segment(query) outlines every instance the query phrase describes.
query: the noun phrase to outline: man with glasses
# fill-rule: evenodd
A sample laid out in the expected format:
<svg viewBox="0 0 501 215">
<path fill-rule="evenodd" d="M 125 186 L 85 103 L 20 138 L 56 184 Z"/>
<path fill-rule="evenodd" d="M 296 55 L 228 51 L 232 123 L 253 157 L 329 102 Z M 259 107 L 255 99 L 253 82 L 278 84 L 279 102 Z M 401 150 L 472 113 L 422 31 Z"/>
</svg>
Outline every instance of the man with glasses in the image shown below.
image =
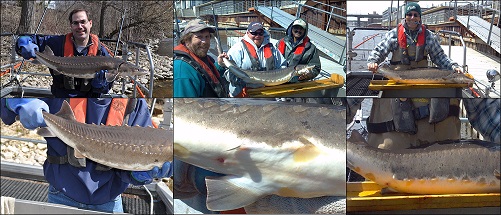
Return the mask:
<svg viewBox="0 0 501 215">
<path fill-rule="evenodd" d="M 16 49 L 17 53 L 21 55 L 24 59 L 36 58 L 35 51 L 44 52 L 48 46 L 53 52 L 55 56 L 65 57 L 80 56 L 110 56 L 110 51 L 101 43 L 96 35 L 91 33 L 92 21 L 89 17 L 90 15 L 88 11 L 83 9 L 75 9 L 69 13 L 69 21 L 71 32 L 65 35 L 51 36 L 39 36 L 35 35 L 27 36 L 22 36 L 17 40 Z M 51 86 L 51 91 L 54 96 L 59 98 L 78 97 L 101 97 L 102 94 L 108 93 L 112 86 L 112 82 L 107 82 L 105 78 L 105 74 L 107 70 L 96 71 L 95 77 L 91 79 L 75 78 L 60 74 L 56 75 L 52 69 L 49 69 L 53 78 L 53 82 Z"/>
<path fill-rule="evenodd" d="M 307 36 L 308 30 L 308 23 L 300 18 L 296 18 L 288 27 L 286 32 L 286 36 L 277 42 L 276 46 L 280 52 L 284 57 L 288 63 L 288 67 L 295 66 L 301 64 L 314 65 L 315 67 L 307 73 L 300 76 L 296 76 L 289 82 L 295 82 L 305 80 L 309 80 L 315 78 L 320 72 L 321 68 L 321 64 L 318 52 L 315 45 L 310 42 L 310 38 Z"/>
<path fill-rule="evenodd" d="M 421 22 L 421 8 L 416 2 L 410 2 L 405 7 L 406 16 L 404 21 L 395 28 L 388 32 L 382 40 L 373 50 L 368 58 L 368 70 L 374 73 L 377 72 L 378 66 L 379 63 L 383 62 L 390 52 L 392 52 L 392 57 L 390 61 L 391 65 L 397 65 L 402 64 L 411 66 L 409 68 L 426 67 L 428 66 L 428 55 L 433 63 L 443 69 L 449 69 L 454 70 L 459 73 L 461 72 L 460 66 L 455 62 L 446 56 L 438 41 L 433 35 L 431 31 L 427 30 L 425 26 Z"/>
<path fill-rule="evenodd" d="M 270 41 L 270 34 L 264 29 L 262 24 L 258 22 L 253 22 L 248 25 L 247 31 L 242 40 L 234 45 L 229 49 L 227 54 L 231 60 L 233 60 L 238 67 L 245 70 L 264 71 L 279 69 L 283 66 L 287 66 L 285 60 L 275 47 Z M 229 71 L 224 74 L 229 83 L 229 93 L 231 97 L 247 97 L 247 93 L 246 91 L 247 87 L 254 88 L 262 87 L 262 84 L 252 84 L 244 82 Z M 218 58 L 219 65 L 224 65 L 222 59 L 223 58 Z"/>
</svg>

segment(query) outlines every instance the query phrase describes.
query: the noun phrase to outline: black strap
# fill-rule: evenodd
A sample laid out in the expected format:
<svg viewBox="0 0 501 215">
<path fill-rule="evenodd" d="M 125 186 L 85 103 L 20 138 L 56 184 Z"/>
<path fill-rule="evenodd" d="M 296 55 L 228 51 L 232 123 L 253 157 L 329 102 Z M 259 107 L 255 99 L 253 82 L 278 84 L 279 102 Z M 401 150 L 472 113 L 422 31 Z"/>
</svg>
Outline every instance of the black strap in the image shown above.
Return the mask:
<svg viewBox="0 0 501 215">
<path fill-rule="evenodd" d="M 379 123 L 370 123 L 368 117 L 367 122 L 367 128 L 368 132 L 373 133 L 383 133 L 391 131 L 394 131 L 395 129 L 394 125 L 393 120 L 388 121 Z"/>
</svg>

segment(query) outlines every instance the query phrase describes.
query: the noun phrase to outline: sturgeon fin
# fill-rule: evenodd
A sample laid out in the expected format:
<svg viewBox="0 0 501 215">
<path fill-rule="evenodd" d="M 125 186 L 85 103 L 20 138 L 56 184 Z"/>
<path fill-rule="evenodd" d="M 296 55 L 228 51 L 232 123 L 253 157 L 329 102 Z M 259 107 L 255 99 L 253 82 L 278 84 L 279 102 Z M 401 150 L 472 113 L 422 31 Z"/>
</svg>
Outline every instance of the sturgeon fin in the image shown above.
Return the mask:
<svg viewBox="0 0 501 215">
<path fill-rule="evenodd" d="M 266 195 L 266 193 L 273 193 L 271 192 L 266 192 L 263 188 L 262 183 L 257 183 L 247 178 L 238 177 L 234 176 L 223 176 L 225 177 L 214 178 L 206 177 L 207 195 L 207 209 L 215 211 L 221 211 L 234 209 L 243 207 L 248 205 L 256 201 L 260 198 Z"/>
<path fill-rule="evenodd" d="M 80 159 L 81 158 L 85 158 L 85 157 L 81 152 L 76 149 L 74 149 L 74 155 L 75 157 Z"/>
<path fill-rule="evenodd" d="M 49 46 L 45 46 L 45 48 L 44 52 L 41 52 L 47 55 L 55 56 L 54 55 L 54 54 L 52 50 Z"/>
<path fill-rule="evenodd" d="M 118 75 L 118 71 L 117 73 L 111 73 L 109 70 L 106 74 L 105 72 L 105 77 L 107 82 L 111 82 L 115 80 Z"/>
<path fill-rule="evenodd" d="M 70 106 L 66 100 L 64 100 L 60 110 L 55 115 L 65 119 L 76 121 L 76 119 L 72 110 Z"/>
<path fill-rule="evenodd" d="M 383 187 L 385 188 L 381 188 L 381 194 L 391 194 L 398 193 L 398 191 L 390 187 Z"/>
<path fill-rule="evenodd" d="M 42 127 L 44 128 L 40 128 L 37 130 L 37 134 L 44 137 L 56 137 L 56 135 L 51 132 L 49 128 L 48 130 L 48 127 Z"/>
<path fill-rule="evenodd" d="M 501 179 L 501 175 L 499 171 L 498 170 L 494 170 L 494 175 L 497 179 Z"/>
<path fill-rule="evenodd" d="M 366 140 L 364 138 L 357 130 L 353 130 L 349 139 L 347 140 L 353 143 L 360 144 L 367 144 Z"/>
</svg>

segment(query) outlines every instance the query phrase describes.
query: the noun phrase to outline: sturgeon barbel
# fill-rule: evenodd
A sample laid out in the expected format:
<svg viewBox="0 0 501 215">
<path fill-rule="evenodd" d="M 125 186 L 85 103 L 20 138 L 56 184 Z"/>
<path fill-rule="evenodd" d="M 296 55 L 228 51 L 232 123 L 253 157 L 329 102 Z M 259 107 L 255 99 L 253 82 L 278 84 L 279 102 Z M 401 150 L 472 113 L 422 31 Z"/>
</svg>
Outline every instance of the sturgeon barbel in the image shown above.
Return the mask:
<svg viewBox="0 0 501 215">
<path fill-rule="evenodd" d="M 306 198 L 325 196 L 346 196 L 345 121 L 345 108 L 328 105 L 297 103 L 285 103 L 273 101 L 245 99 L 180 99 L 174 98 L 174 156 L 180 160 L 216 172 L 228 175 L 216 178 L 206 178 L 207 192 L 207 207 L 214 211 L 228 210 L 246 206 L 267 195 L 275 194 L 280 196 Z"/>
<path fill-rule="evenodd" d="M 398 150 L 384 150 L 369 146 L 357 131 L 353 131 L 352 135 L 347 142 L 347 163 L 349 168 L 368 179 L 384 187 L 389 187 L 399 192 L 415 194 L 458 194 L 481 193 L 500 193 L 500 146 L 494 143 L 477 140 L 463 140 L 452 143 L 437 143 L 428 147 Z"/>
<path fill-rule="evenodd" d="M 146 75 L 147 71 L 135 65 L 126 62 L 120 59 L 111 57 L 101 56 L 85 56 L 63 57 L 54 56 L 50 47 L 46 46 L 46 50 L 42 53 L 37 51 L 35 53 L 37 61 L 56 71 L 55 74 L 63 74 L 71 77 L 80 78 L 88 78 L 86 79 L 94 78 L 97 71 L 104 70 L 108 70 L 105 76 L 107 81 L 110 82 L 114 80 L 118 76 L 125 76 Z"/>
<path fill-rule="evenodd" d="M 47 137 L 57 137 L 69 146 L 75 149 L 75 154 L 79 153 L 88 158 L 98 163 L 114 168 L 132 171 L 144 171 L 151 170 L 154 166 L 162 167 L 163 163 L 172 160 L 172 150 L 173 132 L 166 130 L 148 127 L 130 126 L 111 126 L 88 124 L 81 123 L 77 121 L 68 103 L 64 101 L 60 111 L 54 115 L 43 111 L 44 120 L 48 127 L 40 128 L 37 133 L 42 136 Z"/>
<path fill-rule="evenodd" d="M 228 70 L 242 80 L 247 83 L 253 83 L 262 84 L 266 86 L 274 86 L 289 82 L 294 76 L 299 76 L 307 73 L 315 67 L 302 64 L 298 65 L 294 67 L 289 67 L 280 69 L 264 71 L 260 71 L 244 70 L 235 65 L 234 61 L 223 57 L 223 61 Z M 219 43 L 217 39 L 215 39 L 217 48 L 219 54 L 222 54 L 222 50 Z"/>
<path fill-rule="evenodd" d="M 463 74 L 459 74 L 452 70 L 446 70 L 432 67 L 428 68 L 419 68 L 411 69 L 403 68 L 398 66 L 394 68 L 394 66 L 382 65 L 379 68 L 379 72 L 388 79 L 396 81 L 397 83 L 410 84 L 443 84 L 447 83 L 454 84 L 454 83 L 459 84 L 473 84 L 474 80 L 468 77 Z"/>
</svg>

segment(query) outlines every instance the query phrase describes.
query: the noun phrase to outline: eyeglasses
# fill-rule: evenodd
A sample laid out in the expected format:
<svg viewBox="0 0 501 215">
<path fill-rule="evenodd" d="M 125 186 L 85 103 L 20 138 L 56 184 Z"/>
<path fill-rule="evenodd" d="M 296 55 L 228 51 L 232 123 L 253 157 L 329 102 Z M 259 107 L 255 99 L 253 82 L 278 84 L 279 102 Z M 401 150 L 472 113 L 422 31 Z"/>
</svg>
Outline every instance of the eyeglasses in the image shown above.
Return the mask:
<svg viewBox="0 0 501 215">
<path fill-rule="evenodd" d="M 407 13 L 406 16 L 411 17 L 413 16 L 419 18 L 419 16 L 420 18 L 419 13 Z"/>
<path fill-rule="evenodd" d="M 249 33 L 255 36 L 257 35 L 262 36 L 264 35 L 264 32 L 263 31 L 255 32 L 250 32 L 249 30 Z"/>
<path fill-rule="evenodd" d="M 80 24 L 84 25 L 88 23 L 88 20 L 83 20 L 79 21 L 75 21 L 71 22 L 71 25 L 76 26 L 78 26 Z"/>
</svg>

